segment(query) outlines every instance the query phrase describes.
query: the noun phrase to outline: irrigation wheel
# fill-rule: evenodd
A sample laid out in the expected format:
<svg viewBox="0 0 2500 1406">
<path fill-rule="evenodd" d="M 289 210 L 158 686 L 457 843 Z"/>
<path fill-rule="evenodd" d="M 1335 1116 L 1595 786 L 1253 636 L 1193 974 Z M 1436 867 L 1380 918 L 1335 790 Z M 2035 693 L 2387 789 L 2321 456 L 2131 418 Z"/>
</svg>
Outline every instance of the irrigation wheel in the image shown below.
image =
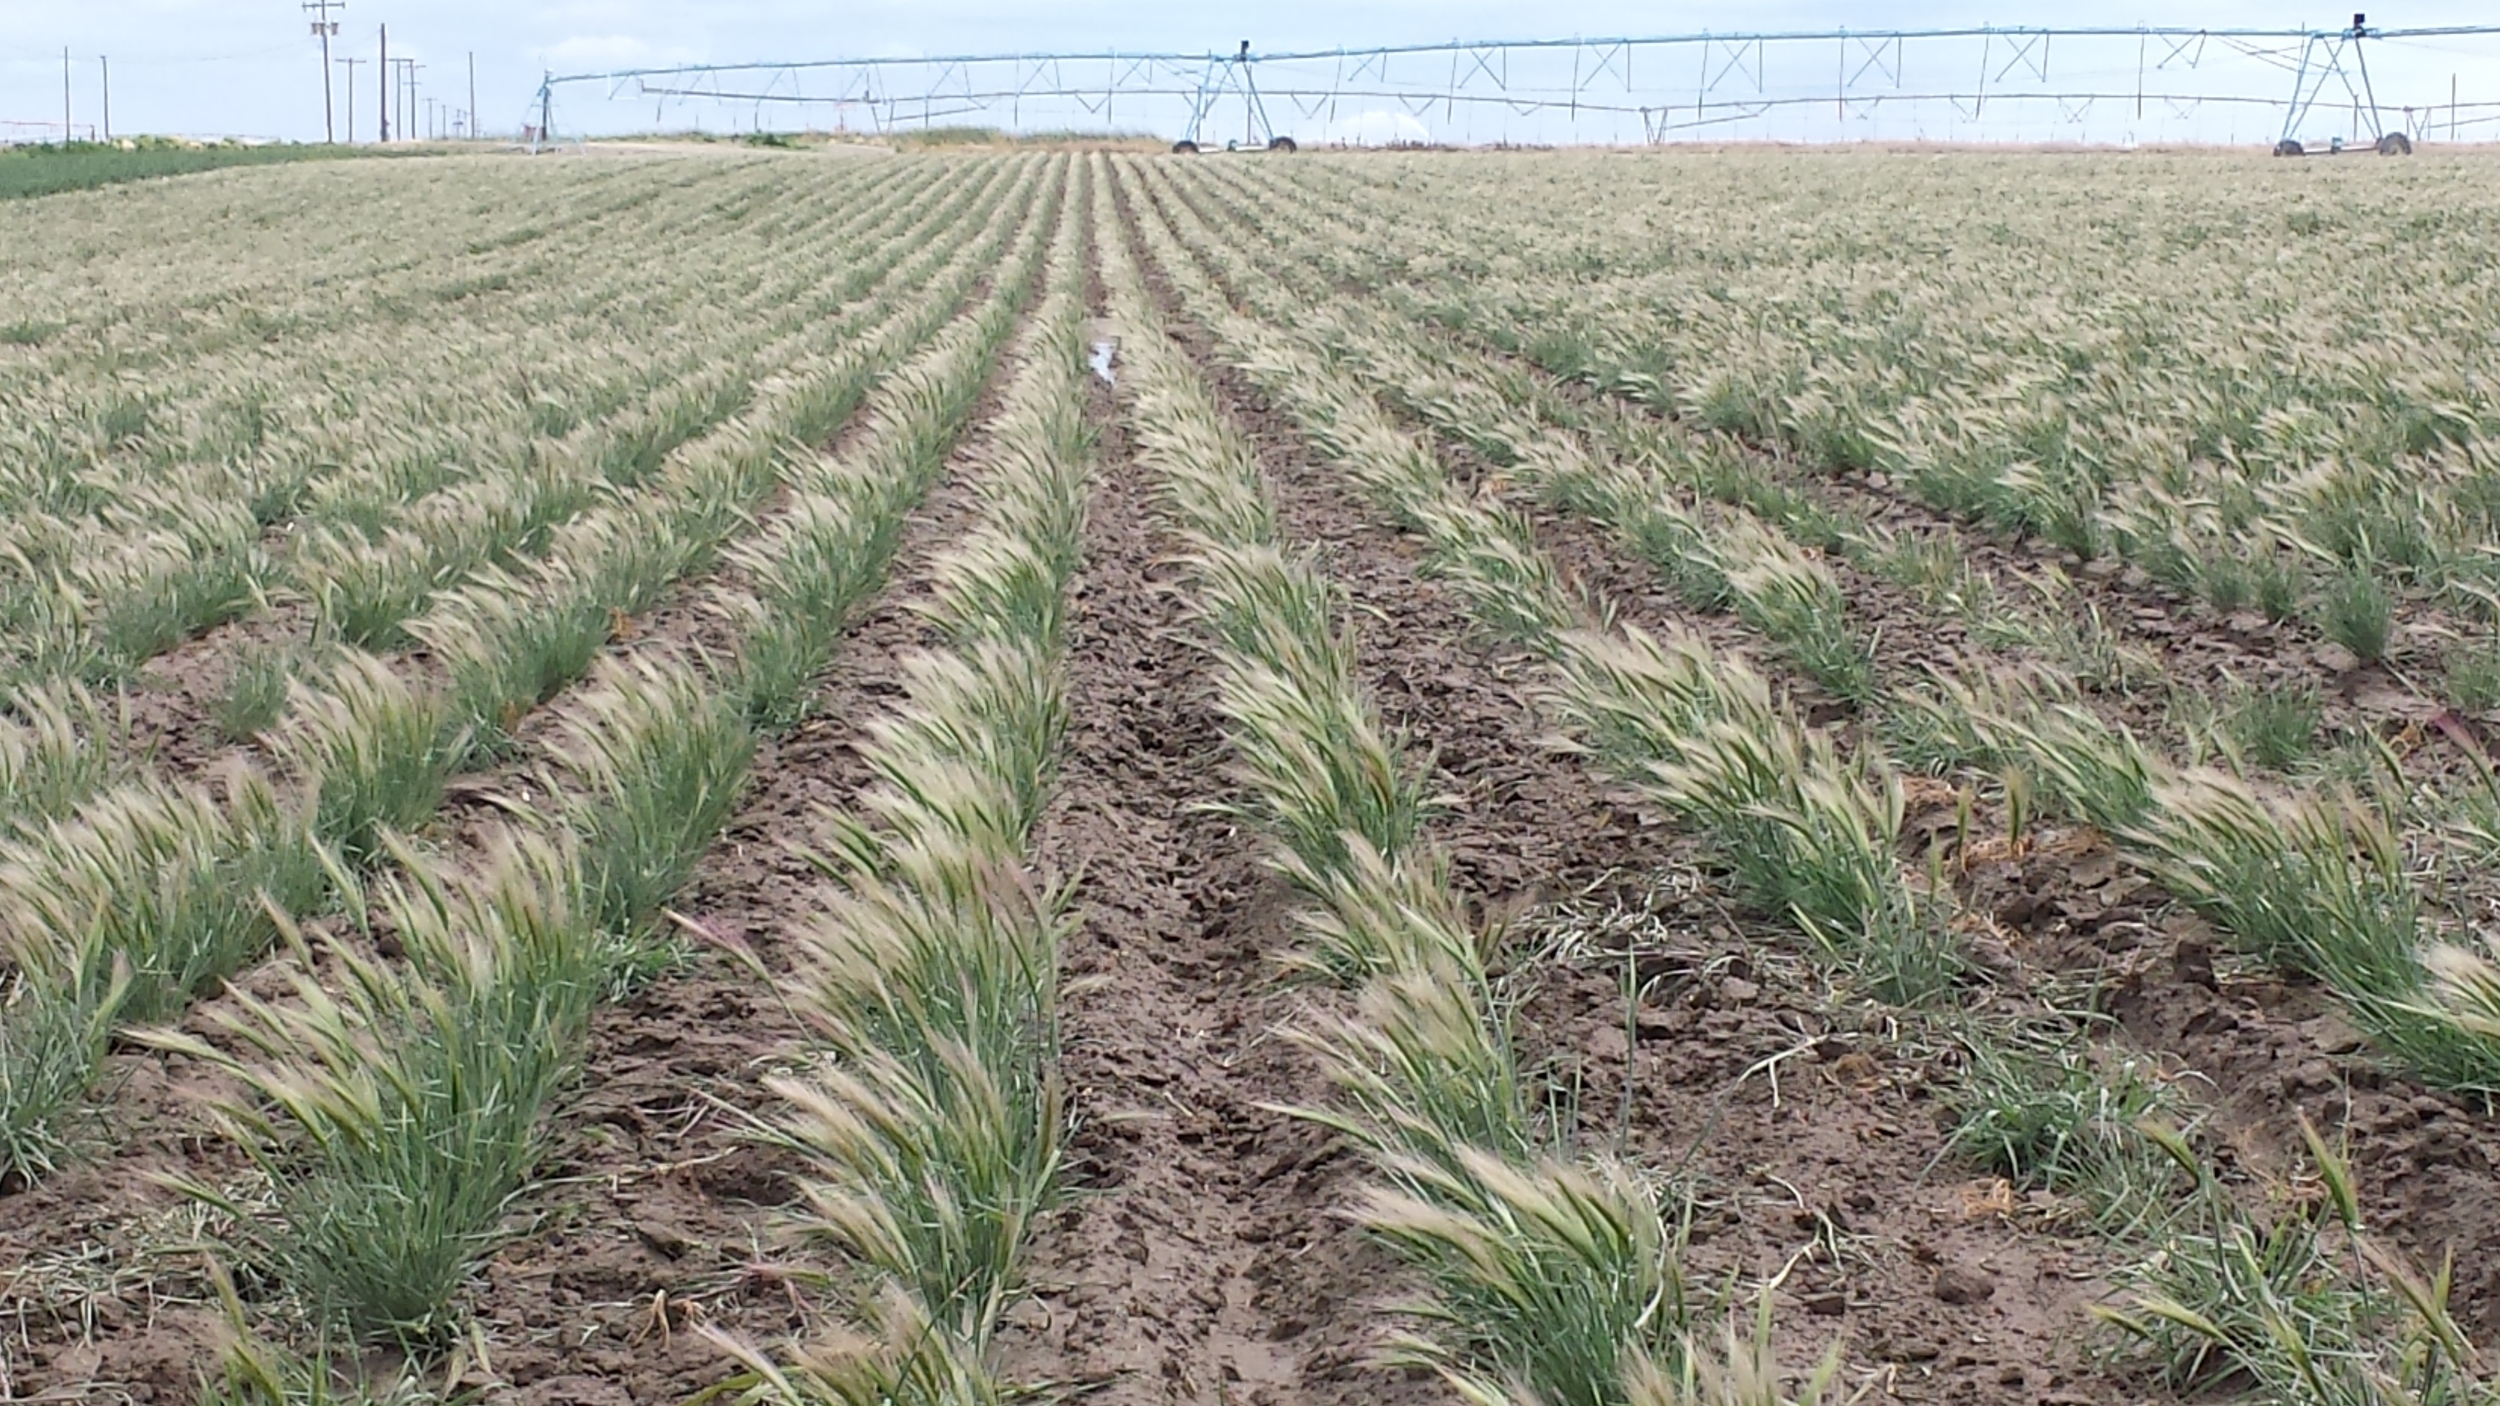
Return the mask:
<svg viewBox="0 0 2500 1406">
<path fill-rule="evenodd" d="M 2377 152 L 2384 156 L 2410 156 L 2413 152 L 2413 145 L 2408 135 L 2402 132 L 2390 132 L 2382 135 L 2377 144 Z"/>
</svg>

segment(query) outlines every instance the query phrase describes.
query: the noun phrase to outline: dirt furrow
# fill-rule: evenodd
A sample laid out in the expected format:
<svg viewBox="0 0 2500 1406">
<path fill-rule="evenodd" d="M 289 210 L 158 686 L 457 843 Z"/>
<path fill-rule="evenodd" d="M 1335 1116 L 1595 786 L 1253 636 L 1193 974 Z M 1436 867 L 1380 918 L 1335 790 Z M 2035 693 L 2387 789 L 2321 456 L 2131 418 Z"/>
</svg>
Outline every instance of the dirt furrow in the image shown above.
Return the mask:
<svg viewBox="0 0 2500 1406">
<path fill-rule="evenodd" d="M 1325 1093 L 1312 1059 L 1276 1033 L 1304 998 L 1280 984 L 1273 957 L 1293 942 L 1294 895 L 1264 867 L 1265 840 L 1203 806 L 1222 795 L 1225 749 L 1208 667 L 1150 510 L 1152 474 L 1132 459 L 1108 389 L 1097 384 L 1091 411 L 1102 438 L 1070 639 L 1070 723 L 1058 792 L 1036 839 L 1043 869 L 1072 879 L 1082 922 L 1065 951 L 1064 1065 L 1074 1121 L 1067 1200 L 1036 1244 L 1033 1298 L 1017 1309 L 1005 1336 L 1008 1380 L 1082 1387 L 1097 1402 L 1394 1402 L 1412 1394 L 1361 1363 L 1393 1267 L 1340 1218 L 1361 1168 L 1328 1134 L 1269 1105 L 1313 1103 Z"/>
</svg>

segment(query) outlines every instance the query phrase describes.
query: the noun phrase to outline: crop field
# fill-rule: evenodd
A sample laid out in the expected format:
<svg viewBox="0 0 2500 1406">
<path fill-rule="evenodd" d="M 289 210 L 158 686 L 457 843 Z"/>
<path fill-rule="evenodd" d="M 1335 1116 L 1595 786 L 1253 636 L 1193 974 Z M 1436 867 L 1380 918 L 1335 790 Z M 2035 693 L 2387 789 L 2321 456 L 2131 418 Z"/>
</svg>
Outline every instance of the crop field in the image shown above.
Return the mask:
<svg viewBox="0 0 2500 1406">
<path fill-rule="evenodd" d="M 2471 152 L 2392 160 L 1900 150 L 1165 155 L 1069 150 L 644 152 L 283 163 L 0 202 L 0 1402 L 1472 1403 L 1476 1406 L 1785 1406 L 1862 1401 L 2494 1406 L 2500 1384 L 2500 165 Z"/>
<path fill-rule="evenodd" d="M 332 158 L 355 150 L 320 146 L 215 144 L 209 145 L 152 139 L 143 144 L 134 140 L 128 147 L 88 142 L 0 149 L 0 199 L 27 197 L 237 166 Z"/>
</svg>

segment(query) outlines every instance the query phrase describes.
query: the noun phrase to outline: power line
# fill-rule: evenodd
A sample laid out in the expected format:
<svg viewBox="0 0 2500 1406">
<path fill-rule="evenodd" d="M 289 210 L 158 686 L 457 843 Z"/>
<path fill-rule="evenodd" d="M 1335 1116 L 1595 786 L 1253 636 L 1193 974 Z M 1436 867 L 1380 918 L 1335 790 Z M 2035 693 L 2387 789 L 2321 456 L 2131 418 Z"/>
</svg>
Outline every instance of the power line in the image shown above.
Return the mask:
<svg viewBox="0 0 2500 1406">
<path fill-rule="evenodd" d="M 172 56 L 124 55 L 125 66 L 156 66 L 182 64 L 221 63 L 297 52 L 290 41 L 282 44 L 244 51 L 212 55 Z M 0 50 L 0 63 L 49 63 L 51 51 L 47 50 L 39 54 L 23 52 L 11 53 Z"/>
</svg>

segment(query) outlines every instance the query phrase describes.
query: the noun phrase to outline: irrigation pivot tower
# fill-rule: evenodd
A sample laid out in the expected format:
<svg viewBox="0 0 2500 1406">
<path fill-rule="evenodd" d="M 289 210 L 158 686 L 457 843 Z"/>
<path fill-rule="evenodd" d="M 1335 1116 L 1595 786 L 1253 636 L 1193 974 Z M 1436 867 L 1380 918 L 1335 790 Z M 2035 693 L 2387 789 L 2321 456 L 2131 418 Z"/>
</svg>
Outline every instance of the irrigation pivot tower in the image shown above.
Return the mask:
<svg viewBox="0 0 2500 1406">
<path fill-rule="evenodd" d="M 2341 31 L 2311 33 L 2304 41 L 2283 128 L 2274 149 L 2277 156 L 2299 156 L 2307 154 L 2298 132 L 2332 79 L 2340 81 L 2357 117 L 2366 113 L 2369 134 L 2375 149 L 2382 155 L 2410 155 L 2413 146 L 2409 134 L 2385 128 L 2369 73 L 2362 41 L 2380 34 L 2366 25 L 2366 13 L 2355 12 L 2350 26 Z M 2341 150 L 2341 138 L 2336 138 L 2330 150 Z"/>
<path fill-rule="evenodd" d="M 1182 137 L 1172 145 L 1175 153 L 1195 153 L 1201 149 L 1203 125 L 1220 98 L 1229 92 L 1240 95 L 1244 110 L 1244 131 L 1239 145 L 1268 148 L 1288 152 L 1296 150 L 1294 138 L 1275 133 L 1257 88 L 1253 70 L 1254 61 L 1249 41 L 1242 40 L 1235 54 L 1219 58 L 1211 55 L 1192 101 L 1189 119 Z M 1228 150 L 1236 144 L 1227 140 Z"/>
</svg>

